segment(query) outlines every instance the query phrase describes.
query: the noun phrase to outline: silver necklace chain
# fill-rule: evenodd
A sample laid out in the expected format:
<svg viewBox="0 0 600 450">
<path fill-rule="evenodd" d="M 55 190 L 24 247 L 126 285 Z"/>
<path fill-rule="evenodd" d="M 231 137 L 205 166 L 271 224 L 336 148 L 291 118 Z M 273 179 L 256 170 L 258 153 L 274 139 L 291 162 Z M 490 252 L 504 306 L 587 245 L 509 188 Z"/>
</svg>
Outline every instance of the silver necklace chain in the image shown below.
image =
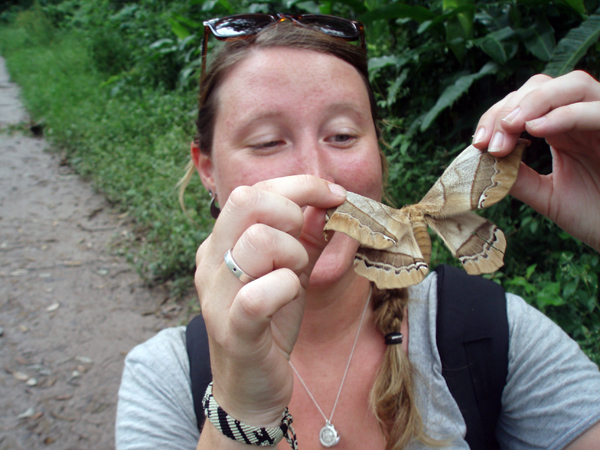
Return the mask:
<svg viewBox="0 0 600 450">
<path fill-rule="evenodd" d="M 306 390 L 309 396 L 325 420 L 326 424 L 321 431 L 320 438 L 322 444 L 327 447 L 331 447 L 335 445 L 339 442 L 339 435 L 331 423 L 333 416 L 339 400 L 355 349 L 357 345 L 358 339 L 370 300 L 372 292 L 372 287 L 371 287 L 359 324 L 358 329 L 349 358 L 345 370 L 332 410 L 330 418 L 328 419 L 292 362 L 289 359 L 289 363 L 292 369 Z M 327 434 L 324 436 L 324 432 Z"/>
</svg>

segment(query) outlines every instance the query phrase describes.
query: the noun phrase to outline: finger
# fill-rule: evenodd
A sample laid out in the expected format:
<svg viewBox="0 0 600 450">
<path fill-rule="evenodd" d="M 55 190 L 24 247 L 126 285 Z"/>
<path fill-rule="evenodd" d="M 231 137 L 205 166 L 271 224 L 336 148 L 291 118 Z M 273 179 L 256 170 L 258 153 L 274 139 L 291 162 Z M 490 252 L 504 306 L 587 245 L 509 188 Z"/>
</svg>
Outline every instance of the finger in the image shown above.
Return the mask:
<svg viewBox="0 0 600 450">
<path fill-rule="evenodd" d="M 552 110 L 547 114 L 539 118 L 525 122 L 526 130 L 534 136 L 541 137 L 545 137 L 570 131 L 600 131 L 600 101 L 593 102 L 583 102 L 571 104 Z"/>
<path fill-rule="evenodd" d="M 243 286 L 236 296 L 230 310 L 229 318 L 231 330 L 235 330 L 236 335 L 240 340 L 241 345 L 235 347 L 242 353 L 247 351 L 246 346 L 255 350 L 257 342 L 262 340 L 273 315 L 299 297 L 302 291 L 298 277 L 293 271 L 283 268 L 269 273 L 253 282 Z M 292 349 L 283 349 L 288 352 Z"/>
<path fill-rule="evenodd" d="M 346 190 L 341 186 L 311 175 L 304 174 L 271 179 L 259 182 L 253 186 L 271 192 L 276 192 L 292 201 L 301 207 L 308 206 L 312 206 L 325 209 L 340 205 L 346 199 Z"/>
<path fill-rule="evenodd" d="M 324 208 L 337 206 L 345 200 L 345 189 L 339 186 L 313 176 L 300 175 L 291 177 L 278 178 L 261 182 L 252 187 L 241 186 L 232 191 L 224 206 L 213 231 L 214 241 L 219 244 L 219 248 L 215 248 L 216 253 L 222 253 L 234 245 L 246 228 L 255 223 L 263 223 L 298 237 L 301 231 L 303 222 L 302 207 L 308 205 Z"/>
<path fill-rule="evenodd" d="M 213 231 L 215 241 L 226 244 L 227 248 L 231 248 L 245 230 L 250 226 L 256 223 L 262 223 L 281 230 L 292 235 L 299 235 L 302 224 L 302 212 L 299 206 L 283 196 L 264 190 L 248 186 L 240 186 L 233 190 L 223 207 Z"/>
<path fill-rule="evenodd" d="M 532 122 L 541 118 L 556 109 L 580 102 L 593 102 L 600 99 L 600 84 L 589 75 L 581 71 L 576 71 L 555 79 L 540 75 L 532 78 L 532 83 L 524 85 L 510 101 L 505 103 L 498 111 L 494 123 L 494 129 L 487 149 L 496 156 L 503 156 L 510 153 L 520 133 L 524 131 L 527 122 Z"/>
<path fill-rule="evenodd" d="M 551 79 L 528 92 L 518 103 L 512 111 L 508 112 L 506 116 L 502 117 L 502 127 L 508 132 L 521 132 L 526 122 L 539 118 L 556 109 L 577 103 L 600 101 L 600 84 L 585 72 L 576 71 L 555 79 Z"/>
<path fill-rule="evenodd" d="M 239 239 L 232 250 L 231 255 L 244 273 L 254 278 L 258 278 L 279 268 L 288 268 L 297 273 L 303 270 L 308 262 L 307 252 L 298 240 L 284 232 L 262 224 L 255 224 L 248 228 Z"/>
<path fill-rule="evenodd" d="M 477 126 L 474 136 L 473 145 L 481 150 L 490 149 L 495 149 L 499 143 L 503 148 L 508 148 L 512 149 L 518 137 L 505 142 L 503 138 L 505 133 L 501 126 L 501 120 L 507 116 L 518 107 L 519 103 L 523 97 L 540 86 L 552 78 L 542 75 L 537 75 L 532 77 L 517 91 L 508 94 L 505 98 L 494 105 L 482 116 Z M 507 150 L 505 154 L 510 153 Z M 497 133 L 501 130 L 501 134 Z M 503 141 L 499 142 L 500 138 Z"/>
<path fill-rule="evenodd" d="M 516 182 L 510 190 L 510 194 L 527 204 L 542 215 L 548 216 L 550 205 L 550 200 L 552 193 L 552 175 L 541 175 L 522 162 L 520 166 Z"/>
<path fill-rule="evenodd" d="M 531 78 L 517 91 L 510 94 L 484 114 L 479 123 L 474 136 L 474 145 L 478 148 L 483 149 L 487 147 L 490 152 L 498 156 L 503 156 L 509 153 L 514 147 L 520 133 L 525 130 L 525 123 L 540 118 L 555 109 L 578 102 L 588 102 L 600 100 L 600 84 L 585 72 L 576 71 L 555 79 L 542 75 L 537 75 Z"/>
</svg>

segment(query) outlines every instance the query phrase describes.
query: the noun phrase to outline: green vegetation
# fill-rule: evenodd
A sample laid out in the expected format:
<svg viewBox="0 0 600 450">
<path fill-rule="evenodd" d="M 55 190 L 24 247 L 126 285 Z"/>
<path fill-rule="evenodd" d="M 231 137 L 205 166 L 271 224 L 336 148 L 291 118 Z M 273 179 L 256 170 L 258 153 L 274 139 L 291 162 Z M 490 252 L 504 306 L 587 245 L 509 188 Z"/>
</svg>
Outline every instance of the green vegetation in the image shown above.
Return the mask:
<svg viewBox="0 0 600 450">
<path fill-rule="evenodd" d="M 184 199 L 195 223 L 186 218 L 177 206 L 175 185 L 187 160 L 193 128 L 195 93 L 203 19 L 239 12 L 273 12 L 282 11 L 331 13 L 362 20 L 366 25 L 370 56 L 370 73 L 383 119 L 382 128 L 390 163 L 390 194 L 397 206 L 418 201 L 455 155 L 469 142 L 478 118 L 488 107 L 519 86 L 533 74 L 543 72 L 555 77 L 574 69 L 584 69 L 599 78 L 600 1 L 596 0 L 516 0 L 499 2 L 464 0 L 399 1 L 369 0 L 309 1 L 251 0 L 137 0 L 42 0 L 5 2 L 0 8 L 0 51 L 7 60 L 13 78 L 23 87 L 25 100 L 35 120 L 44 120 L 46 133 L 56 148 L 65 152 L 71 164 L 135 219 L 139 240 L 128 254 L 149 282 L 171 281 L 180 287 L 193 271 L 195 250 L 211 230 L 206 196 L 196 178 Z M 517 201 L 508 199 L 484 214 L 505 230 L 509 244 L 505 268 L 491 277 L 518 294 L 550 316 L 580 342 L 585 351 L 600 364 L 599 255 Z M 546 143 L 536 140 L 526 153 L 526 162 L 544 174 L 552 171 Z M 433 263 L 456 263 L 435 239 Z"/>
</svg>

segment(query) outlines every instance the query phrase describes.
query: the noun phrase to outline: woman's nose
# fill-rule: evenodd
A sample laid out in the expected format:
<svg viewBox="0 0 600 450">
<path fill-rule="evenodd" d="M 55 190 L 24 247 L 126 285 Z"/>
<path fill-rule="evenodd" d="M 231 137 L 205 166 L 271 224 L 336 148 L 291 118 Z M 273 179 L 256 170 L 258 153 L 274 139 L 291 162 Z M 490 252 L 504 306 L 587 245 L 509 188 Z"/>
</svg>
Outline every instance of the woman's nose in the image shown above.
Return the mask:
<svg viewBox="0 0 600 450">
<path fill-rule="evenodd" d="M 297 153 L 299 161 L 298 162 L 298 166 L 302 173 L 316 176 L 331 182 L 333 182 L 334 178 L 332 172 L 333 168 L 331 165 L 331 161 L 325 151 L 319 147 L 318 143 L 315 142 L 301 147 Z"/>
</svg>

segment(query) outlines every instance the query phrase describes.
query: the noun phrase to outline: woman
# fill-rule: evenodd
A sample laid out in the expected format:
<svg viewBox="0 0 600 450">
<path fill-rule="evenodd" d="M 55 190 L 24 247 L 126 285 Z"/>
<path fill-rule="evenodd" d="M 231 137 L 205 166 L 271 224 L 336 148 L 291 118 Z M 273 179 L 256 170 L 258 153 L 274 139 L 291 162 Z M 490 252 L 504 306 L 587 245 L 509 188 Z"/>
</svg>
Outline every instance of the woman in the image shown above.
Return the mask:
<svg viewBox="0 0 600 450">
<path fill-rule="evenodd" d="M 373 96 L 367 77 L 366 56 L 362 48 L 307 26 L 286 20 L 224 45 L 202 84 L 197 137 L 191 147 L 193 166 L 222 207 L 213 231 L 197 252 L 196 285 L 209 337 L 213 408 L 251 427 L 278 428 L 282 423 L 282 415 L 289 407 L 300 449 L 317 449 L 340 434 L 339 448 L 399 449 L 438 445 L 466 449 L 464 421 L 439 372 L 439 359 L 435 345 L 435 275 L 407 292 L 377 292 L 352 269 L 357 242 L 337 232 L 328 243 L 323 237 L 324 209 L 341 205 L 347 189 L 380 201 L 382 194 L 383 164 L 379 150 Z M 476 145 L 506 155 L 523 129 L 547 139 L 555 149 L 555 173 L 548 181 L 522 168 L 513 192 L 576 236 L 600 250 L 600 144 L 600 87 L 590 76 L 575 74 L 555 80 L 535 78 L 488 112 L 481 120 L 475 137 Z M 507 297 L 511 333 L 509 371 L 497 436 L 502 448 L 600 448 L 600 377 L 598 370 L 554 324 L 510 293 Z M 227 436 L 208 419 L 199 437 L 191 397 L 184 328 L 167 330 L 133 350 L 127 358 L 120 395 L 117 423 L 117 448 L 249 448 L 246 444 Z M 569 372 L 553 381 L 554 371 L 569 365 Z M 397 345 L 386 345 L 384 335 L 391 334 Z M 583 210 L 587 216 L 592 208 L 594 218 L 579 221 Z M 277 448 L 289 448 L 284 438 Z M 534 185 L 539 197 L 527 191 Z M 531 121 L 546 116 L 545 123 Z"/>
</svg>

